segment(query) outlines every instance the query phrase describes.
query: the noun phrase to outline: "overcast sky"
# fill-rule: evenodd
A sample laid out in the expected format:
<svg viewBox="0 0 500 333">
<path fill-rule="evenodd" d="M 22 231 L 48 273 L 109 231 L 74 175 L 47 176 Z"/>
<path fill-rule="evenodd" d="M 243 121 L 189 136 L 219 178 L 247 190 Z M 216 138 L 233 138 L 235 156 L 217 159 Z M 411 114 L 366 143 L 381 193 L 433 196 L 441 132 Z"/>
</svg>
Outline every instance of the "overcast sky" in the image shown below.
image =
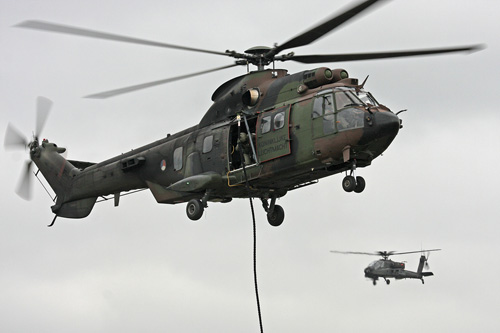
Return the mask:
<svg viewBox="0 0 500 333">
<path fill-rule="evenodd" d="M 285 221 L 279 229 L 269 226 L 259 201 L 255 201 L 258 244 L 258 277 L 264 328 L 265 332 L 382 332 L 400 330 L 412 332 L 500 332 L 499 241 L 499 166 L 500 118 L 497 103 L 500 72 L 499 60 L 500 2 L 493 0 L 407 0 L 388 2 L 311 45 L 293 50 L 298 54 L 362 52 L 478 44 L 488 44 L 482 52 L 416 58 L 308 65 L 277 63 L 291 73 L 323 66 L 347 69 L 352 77 L 369 78 L 365 87 L 381 102 L 395 111 L 409 109 L 401 115 L 404 127 L 388 150 L 368 167 L 357 171 L 368 183 L 363 194 L 345 193 L 341 187 L 342 174 L 320 180 L 319 184 L 290 192 L 278 202 L 285 210 Z M 27 153 L 0 150 L 2 167 L 0 201 L 0 332 L 259 332 L 252 271 L 252 222 L 248 200 L 235 200 L 228 204 L 211 203 L 200 221 L 192 222 L 185 216 L 185 205 L 158 205 L 149 191 L 122 198 L 118 209 L 110 202 L 98 204 L 85 220 L 58 219 L 50 229 L 52 202 L 38 182 L 34 184 L 33 201 L 24 201 L 14 193 Z M 210 96 L 220 84 L 245 72 L 243 66 L 105 100 L 92 100 L 80 98 L 91 93 L 167 78 L 230 64 L 231 58 L 34 31 L 11 27 L 27 19 L 38 19 L 168 43 L 221 51 L 228 49 L 240 52 L 254 46 L 282 43 L 353 3 L 349 1 L 136 1 L 0 0 L 0 136 L 3 140 L 9 121 L 29 136 L 34 129 L 36 96 L 46 96 L 55 102 L 42 136 L 68 149 L 69 159 L 98 162 L 197 124 L 211 104 Z M 422 248 L 443 248 L 431 254 L 429 262 L 434 275 L 423 285 L 417 280 L 403 280 L 375 286 L 362 273 L 373 257 L 336 255 L 328 251 L 418 250 Z M 406 261 L 408 269 L 417 270 L 419 254 L 393 258 Z"/>
</svg>

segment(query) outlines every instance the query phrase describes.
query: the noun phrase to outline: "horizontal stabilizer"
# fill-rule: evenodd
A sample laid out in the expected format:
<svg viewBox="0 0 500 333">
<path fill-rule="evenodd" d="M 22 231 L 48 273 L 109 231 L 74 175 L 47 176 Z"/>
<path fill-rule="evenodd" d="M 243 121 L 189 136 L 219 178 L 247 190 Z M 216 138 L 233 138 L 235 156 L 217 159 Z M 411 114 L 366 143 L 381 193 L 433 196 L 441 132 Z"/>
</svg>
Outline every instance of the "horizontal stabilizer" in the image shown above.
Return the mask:
<svg viewBox="0 0 500 333">
<path fill-rule="evenodd" d="M 92 197 L 94 198 L 89 198 L 68 202 L 61 204 L 57 204 L 51 207 L 54 214 L 61 217 L 68 218 L 83 218 L 88 216 L 92 210 L 95 203 L 98 197 Z"/>
<path fill-rule="evenodd" d="M 422 276 L 431 276 L 435 275 L 431 272 L 422 272 L 422 274 L 421 272 Z"/>
</svg>

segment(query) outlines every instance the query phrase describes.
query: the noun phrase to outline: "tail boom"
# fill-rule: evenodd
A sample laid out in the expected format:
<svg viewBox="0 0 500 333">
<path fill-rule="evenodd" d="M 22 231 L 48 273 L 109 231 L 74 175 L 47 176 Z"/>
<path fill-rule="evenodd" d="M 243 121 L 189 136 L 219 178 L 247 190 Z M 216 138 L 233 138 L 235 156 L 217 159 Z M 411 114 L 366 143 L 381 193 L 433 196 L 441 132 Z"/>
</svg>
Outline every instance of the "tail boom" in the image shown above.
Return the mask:
<svg viewBox="0 0 500 333">
<path fill-rule="evenodd" d="M 52 206 L 52 212 L 58 216 L 68 218 L 83 218 L 88 216 L 92 210 L 98 197 L 138 188 L 146 187 L 145 183 L 138 178 L 129 173 L 125 174 L 121 171 L 116 163 L 95 166 L 90 163 L 86 163 L 89 167 L 83 170 L 76 167 L 62 156 L 59 154 L 65 149 L 58 147 L 53 143 L 44 140 L 40 146 L 31 150 L 31 158 L 56 194 L 57 198 L 55 205 Z"/>
</svg>

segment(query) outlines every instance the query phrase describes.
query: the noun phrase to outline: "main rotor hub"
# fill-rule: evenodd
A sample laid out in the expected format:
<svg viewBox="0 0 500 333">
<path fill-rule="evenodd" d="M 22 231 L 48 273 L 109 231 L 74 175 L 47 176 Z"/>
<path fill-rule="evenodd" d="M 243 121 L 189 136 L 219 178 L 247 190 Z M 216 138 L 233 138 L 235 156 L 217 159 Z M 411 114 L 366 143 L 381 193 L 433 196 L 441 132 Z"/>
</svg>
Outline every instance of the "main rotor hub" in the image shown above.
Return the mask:
<svg viewBox="0 0 500 333">
<path fill-rule="evenodd" d="M 255 46 L 245 51 L 245 53 L 251 54 L 254 55 L 263 55 L 271 51 L 271 48 L 266 46 Z"/>
<path fill-rule="evenodd" d="M 251 48 L 250 48 L 245 51 L 246 59 L 248 62 L 258 67 L 258 70 L 264 70 L 264 67 L 268 65 L 274 60 L 274 56 L 270 58 L 265 56 L 271 53 L 272 48 L 265 46 L 256 46 Z"/>
</svg>

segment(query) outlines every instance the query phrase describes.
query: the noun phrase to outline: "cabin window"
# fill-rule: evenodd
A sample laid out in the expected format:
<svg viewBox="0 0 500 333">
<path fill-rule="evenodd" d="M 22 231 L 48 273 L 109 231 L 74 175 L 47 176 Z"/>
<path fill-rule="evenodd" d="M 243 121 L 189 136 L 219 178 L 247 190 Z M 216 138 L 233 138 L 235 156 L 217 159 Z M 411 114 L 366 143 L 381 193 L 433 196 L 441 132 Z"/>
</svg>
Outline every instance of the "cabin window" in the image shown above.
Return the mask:
<svg viewBox="0 0 500 333">
<path fill-rule="evenodd" d="M 277 113 L 274 117 L 274 130 L 282 129 L 285 123 L 285 111 Z"/>
<path fill-rule="evenodd" d="M 207 153 L 211 151 L 213 147 L 213 135 L 211 135 L 204 138 L 202 151 L 203 153 Z"/>
<path fill-rule="evenodd" d="M 182 159 L 183 151 L 183 147 L 179 147 L 174 150 L 173 160 L 174 162 L 174 170 L 177 171 L 182 169 L 183 163 Z"/>
<path fill-rule="evenodd" d="M 270 131 L 271 129 L 271 116 L 266 116 L 262 118 L 261 121 L 260 128 L 261 126 L 261 133 L 264 134 Z"/>
</svg>

